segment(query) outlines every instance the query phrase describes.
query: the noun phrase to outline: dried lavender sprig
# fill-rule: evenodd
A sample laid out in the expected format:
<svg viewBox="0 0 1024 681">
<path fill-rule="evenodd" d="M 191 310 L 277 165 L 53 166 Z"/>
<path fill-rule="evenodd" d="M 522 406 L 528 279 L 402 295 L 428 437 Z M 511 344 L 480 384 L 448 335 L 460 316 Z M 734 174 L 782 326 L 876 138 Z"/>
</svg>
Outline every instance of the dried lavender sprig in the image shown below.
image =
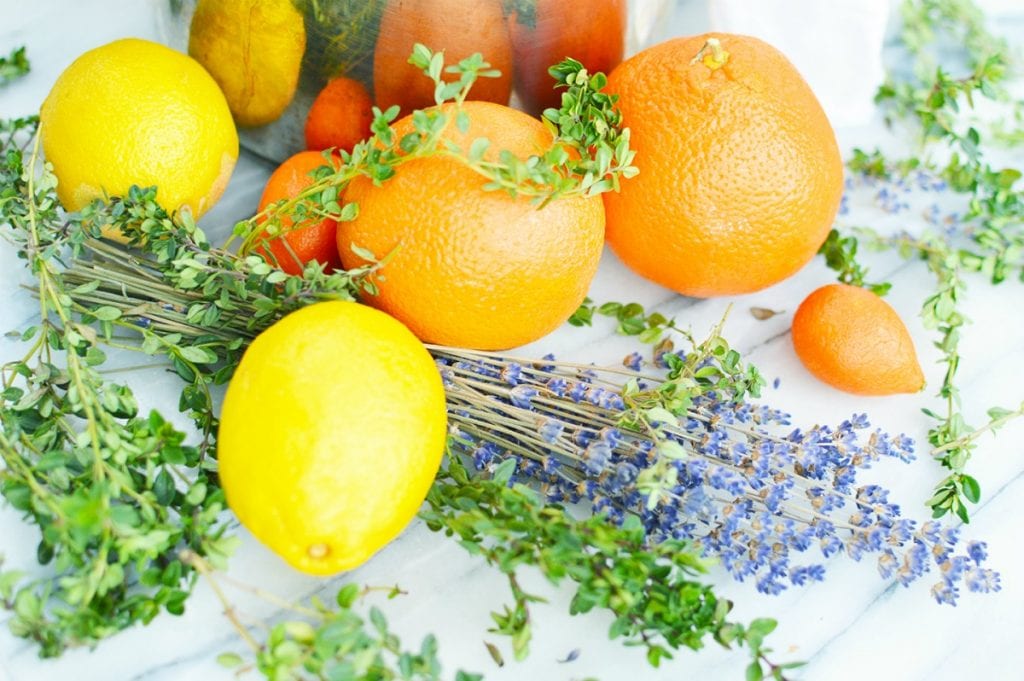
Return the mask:
<svg viewBox="0 0 1024 681">
<path fill-rule="evenodd" d="M 676 378 L 624 376 L 622 369 L 599 369 L 546 359 L 539 363 L 468 351 L 432 348 L 446 383 L 455 447 L 481 471 L 490 471 L 507 459 L 516 460 L 516 479 L 535 483 L 550 502 L 589 503 L 593 509 L 619 524 L 629 515 L 640 516 L 649 540 L 688 539 L 697 543 L 707 555 L 717 557 L 736 580 L 754 579 L 759 592 L 777 594 L 789 586 L 823 580 L 826 571 L 822 563 L 796 559 L 816 546 L 823 558 L 843 551 L 856 561 L 874 553 L 880 575 L 906 585 L 936 568 L 941 578 L 931 589 L 937 602 L 955 604 L 962 586 L 977 593 L 1000 589 L 998 573 L 981 566 L 987 554 L 984 542 L 967 542 L 958 553 L 960 529 L 931 520 L 922 524 L 903 517 L 886 488 L 857 482 L 858 473 L 882 458 L 913 459 L 913 441 L 871 429 L 866 415 L 857 415 L 833 428 L 788 429 L 789 415 L 739 399 L 726 388 L 699 394 L 679 416 L 659 407 L 637 407 L 635 396 L 655 394 Z M 693 374 L 716 364 L 716 355 L 708 355 L 689 365 Z"/>
</svg>

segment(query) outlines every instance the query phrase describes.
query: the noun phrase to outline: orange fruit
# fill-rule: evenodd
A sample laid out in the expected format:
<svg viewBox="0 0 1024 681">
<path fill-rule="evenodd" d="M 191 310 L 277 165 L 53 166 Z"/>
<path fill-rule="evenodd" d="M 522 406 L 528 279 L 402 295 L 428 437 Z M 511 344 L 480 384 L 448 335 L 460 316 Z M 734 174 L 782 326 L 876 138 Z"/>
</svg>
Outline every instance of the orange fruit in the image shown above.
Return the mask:
<svg viewBox="0 0 1024 681">
<path fill-rule="evenodd" d="M 305 126 L 306 149 L 320 151 L 329 148 L 335 148 L 350 152 L 355 145 L 371 135 L 371 124 L 373 120 L 372 101 L 363 84 L 353 79 L 341 77 L 331 80 L 316 97 L 308 113 Z"/>
<path fill-rule="evenodd" d="M 844 284 L 830 284 L 817 289 L 802 302 L 795 314 L 792 327 L 792 338 L 796 353 L 807 369 L 820 380 L 841 390 L 860 395 L 885 395 L 917 392 L 924 387 L 924 377 L 908 330 L 893 308 L 871 291 Z"/>
<path fill-rule="evenodd" d="M 289 274 L 301 274 L 304 264 L 314 260 L 325 265 L 327 272 L 341 267 L 335 243 L 337 226 L 337 221 L 327 218 L 296 226 L 290 218 L 282 217 L 280 221 L 281 233 L 261 239 L 269 247 L 269 251 L 262 245 L 254 250 Z M 282 163 L 270 176 L 260 200 L 258 210 L 262 211 L 270 204 L 280 200 L 295 197 L 313 183 L 312 172 L 328 163 L 321 152 L 305 151 L 294 155 Z"/>
<path fill-rule="evenodd" d="M 826 238 L 838 209 L 843 189 L 843 167 L 835 135 L 819 103 L 801 76 L 779 51 L 756 38 L 725 34 L 709 34 L 669 41 L 643 51 L 622 63 L 610 75 L 607 92 L 618 94 L 624 125 L 630 127 L 639 175 L 624 184 L 620 193 L 605 193 L 608 242 L 619 257 L 639 274 L 685 295 L 703 297 L 759 291 L 792 275 L 812 258 Z M 719 41 L 717 49 L 707 44 L 711 39 Z"/>
<path fill-rule="evenodd" d="M 434 105 L 434 84 L 422 71 L 408 62 L 415 43 L 421 43 L 435 51 L 445 50 L 445 63 L 450 65 L 479 52 L 502 76 L 495 78 L 479 78 L 472 88 L 471 99 L 505 104 L 509 101 L 512 84 L 512 49 L 501 0 L 390 0 L 384 9 L 374 54 L 374 98 L 382 111 L 397 103 L 404 113 Z M 450 82 L 458 79 L 454 74 L 445 74 L 444 79 Z"/>
<path fill-rule="evenodd" d="M 579 60 L 591 73 L 599 71 L 607 73 L 623 59 L 627 14 L 627 0 L 590 0 L 586 2 L 567 2 L 563 0 L 536 0 L 532 13 L 511 13 L 509 21 L 515 67 L 514 74 L 514 85 L 525 110 L 538 116 L 545 108 L 560 106 L 562 90 L 554 90 L 554 82 L 547 69 L 569 57 Z"/>
<path fill-rule="evenodd" d="M 377 187 L 366 177 L 357 178 L 346 188 L 346 199 L 360 207 L 357 219 L 339 224 L 338 246 L 345 268 L 365 264 L 352 247 L 368 248 L 377 257 L 391 256 L 383 268 L 379 295 L 367 297 L 365 301 L 397 317 L 425 342 L 484 349 L 504 349 L 530 342 L 552 331 L 573 313 L 584 298 L 601 256 L 604 228 L 603 204 L 597 198 L 571 197 L 554 200 L 540 210 L 525 197 L 514 198 L 502 191 L 484 191 L 487 180 L 456 158 L 429 156 L 399 165 L 394 176 Z M 466 102 L 463 107 L 472 122 L 465 136 L 450 125 L 445 137 L 466 149 L 474 138 L 487 137 L 491 143 L 485 158 L 494 161 L 502 149 L 522 158 L 543 153 L 552 143 L 552 135 L 538 120 L 505 106 L 484 102 Z M 397 139 L 414 130 L 410 116 L 394 123 Z M 451 104 L 443 109 L 453 115 Z"/>
</svg>

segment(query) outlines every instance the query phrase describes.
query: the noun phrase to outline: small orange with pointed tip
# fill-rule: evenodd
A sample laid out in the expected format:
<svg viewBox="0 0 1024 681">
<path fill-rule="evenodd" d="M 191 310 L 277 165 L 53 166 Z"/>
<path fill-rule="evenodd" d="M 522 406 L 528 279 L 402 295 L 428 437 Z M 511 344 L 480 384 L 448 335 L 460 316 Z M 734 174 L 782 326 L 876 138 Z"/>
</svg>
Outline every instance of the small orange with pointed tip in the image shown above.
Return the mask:
<svg viewBox="0 0 1024 681">
<path fill-rule="evenodd" d="M 792 327 L 792 338 L 796 353 L 806 368 L 820 380 L 843 391 L 859 395 L 876 396 L 918 392 L 923 388 L 925 380 L 908 330 L 893 308 L 874 293 L 861 288 L 844 284 L 830 284 L 817 289 L 802 302 L 795 314 Z"/>
</svg>

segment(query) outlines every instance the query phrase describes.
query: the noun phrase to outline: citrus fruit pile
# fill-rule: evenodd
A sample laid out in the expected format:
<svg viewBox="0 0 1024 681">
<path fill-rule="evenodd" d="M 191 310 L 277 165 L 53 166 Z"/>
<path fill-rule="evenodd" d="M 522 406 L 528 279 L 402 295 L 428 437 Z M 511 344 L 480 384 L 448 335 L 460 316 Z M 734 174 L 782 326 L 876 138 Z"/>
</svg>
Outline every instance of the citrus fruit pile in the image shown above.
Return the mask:
<svg viewBox="0 0 1024 681">
<path fill-rule="evenodd" d="M 842 165 L 833 130 L 810 89 L 780 51 L 754 38 L 719 33 L 678 39 L 652 47 L 621 63 L 625 2 L 614 0 L 586 5 L 593 33 L 557 32 L 560 24 L 582 25 L 580 4 L 538 1 L 529 17 L 503 13 L 498 3 L 463 4 L 392 0 L 382 20 L 374 58 L 374 93 L 344 75 L 332 78 L 311 106 L 304 131 L 308 150 L 298 150 L 270 176 L 259 205 L 258 225 L 271 205 L 302 196 L 318 179 L 341 177 L 354 148 L 382 124 L 372 109 L 398 106 L 406 115 L 391 124 L 394 140 L 416 137 L 415 109 L 434 106 L 435 84 L 408 61 L 415 42 L 435 42 L 449 49 L 449 63 L 481 49 L 502 75 L 481 80 L 471 101 L 434 110 L 461 123 L 443 129 L 439 149 L 467 149 L 481 137 L 489 142 L 478 163 L 496 164 L 507 158 L 538 164 L 556 141 L 548 124 L 506 104 L 514 87 L 530 112 L 558 103 L 559 96 L 536 79 L 539 68 L 573 51 L 598 68 L 613 68 L 605 91 L 617 99 L 641 173 L 614 192 L 561 196 L 539 206 L 528 198 L 486 187 L 487 179 L 456 153 L 430 153 L 405 159 L 384 182 L 357 171 L 333 189 L 338 202 L 357 207 L 348 220 L 283 216 L 254 242 L 254 251 L 288 274 L 299 275 L 313 261 L 328 270 L 363 266 L 369 252 L 383 261 L 373 291 L 361 302 L 321 303 L 287 316 L 252 342 L 232 381 L 223 408 L 219 441 L 220 473 L 229 501 L 245 526 L 298 569 L 325 575 L 360 564 L 399 532 L 422 502 L 445 449 L 445 391 L 424 342 L 494 350 L 524 345 L 553 331 L 580 306 L 595 275 L 605 242 L 636 273 L 685 295 L 705 297 L 755 292 L 793 275 L 815 255 L 832 226 L 843 189 Z M 187 56 L 141 40 L 118 41 L 83 55 L 58 80 L 42 109 L 43 145 L 58 177 L 64 207 L 74 211 L 95 198 L 123 194 L 131 184 L 157 185 L 160 204 L 199 216 L 221 196 L 238 153 L 235 125 L 261 125 L 279 116 L 295 95 L 305 38 L 302 17 L 288 0 L 229 3 L 199 1 Z M 918 391 L 924 382 L 908 332 L 892 309 L 868 291 L 839 285 L 816 290 L 799 308 L 792 327 L 796 353 L 814 375 L 841 389 L 863 395 Z M 546 51 L 530 52 L 531 34 L 546 33 Z M 463 25 L 448 21 L 459 6 Z"/>
</svg>

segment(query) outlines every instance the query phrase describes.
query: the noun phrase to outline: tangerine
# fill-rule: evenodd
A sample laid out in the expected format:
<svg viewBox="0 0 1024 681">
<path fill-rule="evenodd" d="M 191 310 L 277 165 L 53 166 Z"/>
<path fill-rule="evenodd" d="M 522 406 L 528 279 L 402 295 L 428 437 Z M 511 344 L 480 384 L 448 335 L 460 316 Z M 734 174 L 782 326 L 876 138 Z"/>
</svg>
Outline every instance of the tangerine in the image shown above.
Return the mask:
<svg viewBox="0 0 1024 681">
<path fill-rule="evenodd" d="M 365 176 L 354 179 L 344 197 L 360 207 L 356 220 L 338 224 L 338 246 L 344 266 L 354 267 L 365 263 L 352 246 L 368 249 L 378 257 L 390 256 L 383 269 L 378 294 L 365 300 L 403 321 L 422 341 L 488 350 L 503 349 L 531 342 L 553 330 L 579 308 L 597 268 L 603 244 L 604 216 L 602 201 L 581 196 L 555 199 L 539 210 L 528 198 L 483 189 L 487 180 L 458 158 L 436 155 L 411 160 L 397 167 L 394 176 L 377 186 Z M 465 149 L 475 138 L 486 137 L 491 143 L 484 159 L 496 162 L 502 149 L 522 158 L 545 153 L 554 138 L 540 121 L 508 107 L 486 102 L 467 102 L 462 105 L 471 123 L 464 135 L 451 126 L 445 132 L 446 139 Z M 394 123 L 397 140 L 415 130 L 410 116 Z M 453 112 L 453 105 L 445 105 L 441 111 Z"/>
<path fill-rule="evenodd" d="M 793 275 L 813 257 L 826 238 L 838 210 L 843 188 L 843 165 L 834 132 L 814 94 L 790 62 L 776 49 L 753 37 L 717 33 L 672 40 L 647 49 L 622 63 L 610 74 L 607 92 L 618 94 L 624 125 L 630 129 L 640 175 L 624 184 L 620 193 L 605 193 L 609 245 L 626 264 L 641 275 L 685 295 L 701 297 L 745 293 L 762 289 Z"/>
<path fill-rule="evenodd" d="M 436 51 L 444 50 L 446 63 L 453 64 L 476 53 L 482 53 L 493 69 L 500 70 L 501 76 L 494 78 L 481 78 L 474 84 L 470 95 L 471 99 L 505 104 L 509 101 L 512 87 L 512 48 L 501 0 L 390 0 L 384 9 L 374 54 L 373 78 L 375 102 L 384 110 L 397 103 L 405 113 L 435 105 L 434 83 L 408 61 L 416 42 Z M 457 80 L 457 75 L 445 74 L 444 79 L 449 82 Z"/>
<path fill-rule="evenodd" d="M 307 149 L 318 151 L 333 148 L 350 152 L 355 145 L 371 135 L 371 125 L 374 117 L 372 101 L 364 85 L 355 79 L 339 77 L 330 81 L 316 97 L 308 113 L 304 130 Z"/>
<path fill-rule="evenodd" d="M 310 220 L 296 227 L 290 217 L 282 216 L 280 220 L 281 234 L 261 238 L 261 242 L 269 247 L 269 254 L 263 244 L 256 248 L 257 252 L 289 274 L 301 274 L 305 264 L 314 260 L 325 265 L 327 271 L 340 268 L 341 264 L 335 243 L 337 221 L 327 218 L 317 221 Z M 277 201 L 296 197 L 314 181 L 311 173 L 328 163 L 323 154 L 315 151 L 305 151 L 294 155 L 282 163 L 271 175 L 265 187 L 259 203 L 258 211 L 262 212 L 267 206 Z"/>
<path fill-rule="evenodd" d="M 908 330 L 894 309 L 874 293 L 858 287 L 844 284 L 830 284 L 817 289 L 802 302 L 795 314 L 792 327 L 792 340 L 797 355 L 806 368 L 820 380 L 841 390 L 855 394 L 875 396 L 917 392 L 923 388 L 925 380 Z"/>
<path fill-rule="evenodd" d="M 510 14 L 509 23 L 514 59 L 514 86 L 525 110 L 538 116 L 545 108 L 561 106 L 561 91 L 556 89 L 547 68 L 569 57 L 579 60 L 590 72 L 610 72 L 623 59 L 627 14 L 627 0 L 592 0 L 588 2 L 566 2 L 562 0 L 536 0 L 531 12 L 518 12 Z"/>
</svg>

